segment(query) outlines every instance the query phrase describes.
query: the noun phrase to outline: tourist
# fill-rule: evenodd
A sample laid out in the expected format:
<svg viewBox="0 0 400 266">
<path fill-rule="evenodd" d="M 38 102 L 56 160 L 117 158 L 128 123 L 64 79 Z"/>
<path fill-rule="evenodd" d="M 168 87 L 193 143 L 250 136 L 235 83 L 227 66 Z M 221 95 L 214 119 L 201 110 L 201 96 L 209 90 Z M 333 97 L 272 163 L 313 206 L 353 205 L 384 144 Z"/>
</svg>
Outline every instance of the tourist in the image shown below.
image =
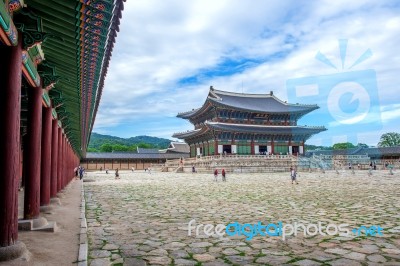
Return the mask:
<svg viewBox="0 0 400 266">
<path fill-rule="evenodd" d="M 120 179 L 119 176 L 119 172 L 118 167 L 115 172 L 115 179 Z"/>
<path fill-rule="evenodd" d="M 109 171 L 107 167 L 105 171 L 106 171 L 106 174 L 108 174 L 108 170 Z"/>
<path fill-rule="evenodd" d="M 224 169 L 223 168 L 221 173 L 222 175 L 222 181 L 226 181 L 226 174 Z"/>
<path fill-rule="evenodd" d="M 192 173 L 196 173 L 196 170 L 194 165 L 192 165 Z"/>
<path fill-rule="evenodd" d="M 84 168 L 80 166 L 79 168 L 79 172 L 80 180 L 82 180 L 84 172 Z"/>
<path fill-rule="evenodd" d="M 75 167 L 74 171 L 75 173 L 75 177 L 77 180 L 78 176 L 78 171 L 79 173 L 78 169 L 79 171 L 79 167 Z"/>
<path fill-rule="evenodd" d="M 375 171 L 377 167 L 376 166 L 376 162 L 374 160 L 373 167 Z"/>
<path fill-rule="evenodd" d="M 217 183 L 218 174 L 218 170 L 216 169 L 215 169 L 214 174 L 214 178 Z"/>
<path fill-rule="evenodd" d="M 295 168 L 291 167 L 291 175 L 292 185 L 295 180 L 296 184 L 298 184 L 296 177 L 297 176 L 297 172 Z"/>
<path fill-rule="evenodd" d="M 135 169 L 135 168 L 133 166 L 131 169 L 133 173 Z"/>
<path fill-rule="evenodd" d="M 151 174 L 151 168 L 150 167 L 147 169 L 149 174 Z"/>
</svg>

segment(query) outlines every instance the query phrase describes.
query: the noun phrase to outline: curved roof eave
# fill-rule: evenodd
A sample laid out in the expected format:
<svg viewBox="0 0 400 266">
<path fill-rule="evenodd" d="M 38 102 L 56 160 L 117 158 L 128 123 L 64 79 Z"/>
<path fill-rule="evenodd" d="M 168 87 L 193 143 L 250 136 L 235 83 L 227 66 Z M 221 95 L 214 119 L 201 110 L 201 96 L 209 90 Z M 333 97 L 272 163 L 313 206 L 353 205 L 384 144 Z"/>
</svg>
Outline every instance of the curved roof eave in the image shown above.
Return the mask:
<svg viewBox="0 0 400 266">
<path fill-rule="evenodd" d="M 305 126 L 281 126 L 261 125 L 233 124 L 217 122 L 206 122 L 206 126 L 213 130 L 224 131 L 231 131 L 247 133 L 257 133 L 261 134 L 266 133 L 281 133 L 310 134 L 314 134 L 322 132 L 328 130 L 322 126 L 311 127 Z"/>
</svg>

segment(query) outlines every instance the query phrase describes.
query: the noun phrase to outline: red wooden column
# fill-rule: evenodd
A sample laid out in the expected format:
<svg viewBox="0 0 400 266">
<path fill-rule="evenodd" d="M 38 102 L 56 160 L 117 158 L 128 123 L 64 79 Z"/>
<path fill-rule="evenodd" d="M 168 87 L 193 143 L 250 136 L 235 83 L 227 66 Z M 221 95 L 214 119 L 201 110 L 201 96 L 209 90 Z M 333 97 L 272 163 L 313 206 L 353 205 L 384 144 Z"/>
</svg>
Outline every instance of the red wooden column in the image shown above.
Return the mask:
<svg viewBox="0 0 400 266">
<path fill-rule="evenodd" d="M 68 155 L 67 166 L 68 166 L 66 170 L 67 170 L 67 181 L 68 179 L 67 185 L 72 179 L 72 175 L 70 174 L 71 164 L 72 166 L 71 159 L 71 155 L 70 144 L 68 141 L 67 150 L 67 157 Z"/>
<path fill-rule="evenodd" d="M 68 175 L 69 169 L 69 144 L 67 136 L 66 137 L 66 157 L 67 155 L 65 162 L 66 162 L 65 173 L 66 178 L 65 179 L 66 183 L 65 181 L 65 186 L 68 185 L 68 184 L 70 180 L 70 176 Z"/>
<path fill-rule="evenodd" d="M 64 140 L 64 135 L 62 132 L 61 139 L 61 146 L 60 144 L 61 150 L 61 156 L 60 161 L 59 159 L 61 169 L 60 184 L 61 191 L 64 187 L 64 170 L 65 152 L 64 153 L 65 145 Z"/>
<path fill-rule="evenodd" d="M 61 189 L 61 180 L 62 158 L 62 129 L 60 128 L 58 128 L 58 155 L 57 172 L 57 191 L 58 193 Z"/>
<path fill-rule="evenodd" d="M 52 140 L 52 112 L 51 108 L 44 107 L 42 110 L 43 114 L 42 115 L 42 122 L 41 157 L 41 167 L 40 190 L 40 206 L 46 206 L 50 204 L 50 190 L 51 168 L 51 156 L 52 146 L 51 148 Z"/>
<path fill-rule="evenodd" d="M 271 154 L 274 154 L 274 142 L 275 138 L 272 138 L 271 141 Z"/>
<path fill-rule="evenodd" d="M 58 152 L 58 129 L 57 120 L 55 119 L 53 120 L 52 121 L 52 138 L 51 149 L 52 147 L 51 154 L 51 169 L 50 188 L 50 197 L 56 197 L 57 191 L 57 178 Z"/>
<path fill-rule="evenodd" d="M 42 109 L 42 88 L 40 87 L 34 88 L 32 87 L 28 89 L 28 111 L 26 151 L 24 153 L 25 158 L 24 161 L 26 173 L 25 177 L 26 179 L 25 188 L 24 211 L 24 219 L 34 219 L 39 217 L 40 209 L 40 188 L 41 154 L 41 139 Z"/>
<path fill-rule="evenodd" d="M 62 189 L 64 189 L 66 185 L 66 161 L 67 157 L 66 154 L 66 144 L 67 146 L 66 137 L 64 133 L 63 136 L 63 153 L 62 170 Z"/>
<path fill-rule="evenodd" d="M 0 46 L 0 56 L 1 60 L 0 67 L 0 123 L 1 127 L 0 134 L 0 168 L 2 172 L 0 176 L 0 247 L 7 247 L 16 244 L 18 237 L 18 184 L 20 173 L 20 120 L 21 98 L 21 75 L 22 55 L 21 40 L 16 47 Z"/>
</svg>

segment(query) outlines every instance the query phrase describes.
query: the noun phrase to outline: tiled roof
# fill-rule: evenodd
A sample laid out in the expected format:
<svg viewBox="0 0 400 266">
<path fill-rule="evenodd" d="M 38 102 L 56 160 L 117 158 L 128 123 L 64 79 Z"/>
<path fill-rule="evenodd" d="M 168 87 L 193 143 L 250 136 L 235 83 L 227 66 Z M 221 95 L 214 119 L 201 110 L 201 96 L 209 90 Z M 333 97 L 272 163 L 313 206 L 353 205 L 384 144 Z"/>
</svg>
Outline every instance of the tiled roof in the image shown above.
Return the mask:
<svg viewBox="0 0 400 266">
<path fill-rule="evenodd" d="M 202 134 L 208 130 L 215 130 L 222 131 L 239 133 L 272 134 L 304 134 L 310 136 L 326 130 L 326 127 L 318 127 L 296 126 L 278 126 L 264 125 L 242 124 L 235 124 L 216 122 L 205 122 L 203 128 L 184 132 L 176 133 L 172 136 L 181 139 L 183 139 L 201 134 Z"/>
<path fill-rule="evenodd" d="M 159 153 L 159 150 L 158 149 L 144 148 L 139 148 L 138 146 L 137 151 L 138 153 L 145 154 L 152 154 Z"/>
<path fill-rule="evenodd" d="M 178 117 L 186 119 L 205 111 L 209 102 L 212 105 L 221 105 L 233 109 L 238 109 L 252 112 L 280 114 L 295 113 L 305 114 L 319 108 L 317 105 L 291 104 L 282 101 L 275 96 L 274 96 L 272 92 L 269 94 L 249 94 L 229 92 L 216 90 L 211 87 L 207 98 L 202 107 L 178 114 Z"/>
<path fill-rule="evenodd" d="M 313 154 L 318 155 L 367 155 L 372 157 L 389 156 L 393 155 L 394 156 L 400 156 L 400 146 L 397 146 L 393 147 L 383 147 L 367 148 L 363 148 L 361 147 L 348 149 L 334 150 L 311 150 L 306 152 L 306 154 L 311 155 Z"/>
<path fill-rule="evenodd" d="M 296 126 L 281 126 L 261 125 L 235 124 L 215 122 L 207 122 L 206 125 L 208 127 L 215 130 L 229 131 L 238 132 L 250 133 L 273 134 L 285 133 L 296 134 L 316 134 L 327 129 L 324 127 L 318 127 Z"/>
<path fill-rule="evenodd" d="M 393 147 L 388 147 L 370 148 L 364 148 L 362 151 L 363 154 L 367 154 L 371 156 L 384 155 L 388 155 L 388 156 L 392 155 L 396 155 L 399 156 L 400 154 L 400 146 L 397 146 Z"/>
<path fill-rule="evenodd" d="M 208 99 L 213 102 L 232 107 L 247 110 L 263 112 L 274 113 L 284 113 L 305 112 L 307 113 L 320 107 L 313 105 L 291 104 L 284 102 L 279 99 L 272 94 L 248 94 L 228 92 L 216 90 L 212 90 L 210 94 L 214 94 L 216 97 L 209 96 Z"/>
<path fill-rule="evenodd" d="M 186 153 L 190 153 L 190 146 L 188 144 L 181 142 L 171 142 L 171 143 L 168 149 L 167 148 L 167 152 L 171 152 Z"/>
</svg>

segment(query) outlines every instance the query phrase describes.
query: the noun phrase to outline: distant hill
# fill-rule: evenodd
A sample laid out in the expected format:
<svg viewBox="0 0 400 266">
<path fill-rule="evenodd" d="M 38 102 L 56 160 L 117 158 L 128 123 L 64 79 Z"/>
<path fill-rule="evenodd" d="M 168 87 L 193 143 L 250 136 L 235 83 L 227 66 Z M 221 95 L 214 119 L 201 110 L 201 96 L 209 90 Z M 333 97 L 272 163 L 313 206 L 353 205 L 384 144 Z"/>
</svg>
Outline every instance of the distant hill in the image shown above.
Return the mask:
<svg viewBox="0 0 400 266">
<path fill-rule="evenodd" d="M 107 135 L 98 134 L 93 132 L 91 136 L 88 148 L 93 149 L 99 150 L 102 145 L 107 143 L 113 145 L 119 144 L 120 145 L 129 146 L 143 144 L 149 144 L 153 148 L 164 149 L 168 147 L 171 141 L 172 140 L 162 138 L 147 136 L 139 136 L 128 138 L 123 138 Z"/>
</svg>

